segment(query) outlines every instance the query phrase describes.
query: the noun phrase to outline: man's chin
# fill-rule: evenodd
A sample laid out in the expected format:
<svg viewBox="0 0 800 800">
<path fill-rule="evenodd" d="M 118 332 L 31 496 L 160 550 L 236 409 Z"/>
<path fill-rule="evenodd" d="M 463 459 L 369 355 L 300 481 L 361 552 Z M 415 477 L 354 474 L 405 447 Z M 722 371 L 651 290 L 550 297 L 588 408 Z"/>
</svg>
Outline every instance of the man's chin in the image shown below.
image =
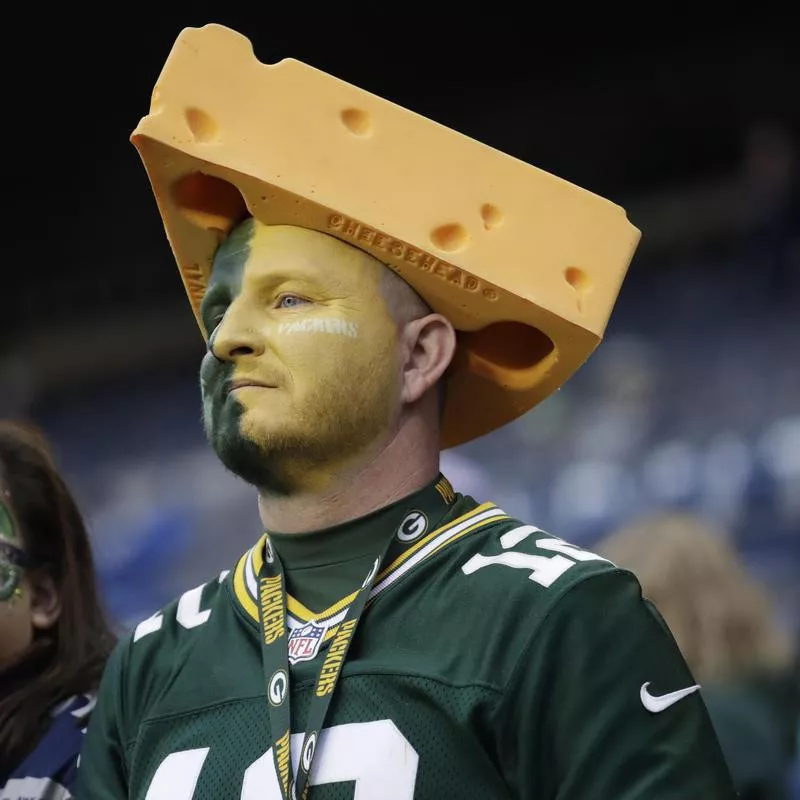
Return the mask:
<svg viewBox="0 0 800 800">
<path fill-rule="evenodd" d="M 223 465 L 232 473 L 261 491 L 280 494 L 289 493 L 284 481 L 280 480 L 274 467 L 272 455 L 253 440 L 245 436 L 237 429 L 216 429 L 210 437 L 212 446 Z"/>
<path fill-rule="evenodd" d="M 243 409 L 240 405 L 225 404 L 215 409 L 216 413 L 206 416 L 204 423 L 206 437 L 223 465 L 230 471 L 248 483 L 260 489 L 270 488 L 273 492 L 279 490 L 270 467 L 270 458 L 265 449 L 243 431 Z"/>
</svg>

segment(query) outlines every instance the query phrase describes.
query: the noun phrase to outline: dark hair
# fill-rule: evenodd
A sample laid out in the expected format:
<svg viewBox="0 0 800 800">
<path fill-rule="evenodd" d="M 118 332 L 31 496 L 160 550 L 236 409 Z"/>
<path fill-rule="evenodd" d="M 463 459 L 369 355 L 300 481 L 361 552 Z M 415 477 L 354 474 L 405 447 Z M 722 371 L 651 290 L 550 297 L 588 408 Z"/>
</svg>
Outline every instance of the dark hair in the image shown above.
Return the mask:
<svg viewBox="0 0 800 800">
<path fill-rule="evenodd" d="M 0 420 L 0 466 L 20 528 L 25 551 L 34 565 L 31 571 L 44 571 L 53 581 L 61 603 L 60 615 L 52 628 L 37 632 L 31 645 L 10 665 L 0 671 L 0 773 L 20 763 L 34 748 L 47 729 L 53 706 L 73 695 L 96 690 L 108 657 L 116 641 L 101 605 L 90 542 L 83 519 L 74 499 L 57 468 L 44 435 L 34 427 Z"/>
</svg>

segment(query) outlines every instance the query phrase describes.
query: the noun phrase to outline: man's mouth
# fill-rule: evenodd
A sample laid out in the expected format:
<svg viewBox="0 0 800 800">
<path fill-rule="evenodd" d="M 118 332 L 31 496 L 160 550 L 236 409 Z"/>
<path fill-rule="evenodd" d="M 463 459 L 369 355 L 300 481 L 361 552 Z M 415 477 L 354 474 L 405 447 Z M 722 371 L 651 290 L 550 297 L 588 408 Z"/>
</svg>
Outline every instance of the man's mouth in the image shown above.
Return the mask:
<svg viewBox="0 0 800 800">
<path fill-rule="evenodd" d="M 225 390 L 227 395 L 238 389 L 250 387 L 261 388 L 276 388 L 275 386 L 264 382 L 253 379 L 240 379 L 236 379 L 228 381 Z"/>
</svg>

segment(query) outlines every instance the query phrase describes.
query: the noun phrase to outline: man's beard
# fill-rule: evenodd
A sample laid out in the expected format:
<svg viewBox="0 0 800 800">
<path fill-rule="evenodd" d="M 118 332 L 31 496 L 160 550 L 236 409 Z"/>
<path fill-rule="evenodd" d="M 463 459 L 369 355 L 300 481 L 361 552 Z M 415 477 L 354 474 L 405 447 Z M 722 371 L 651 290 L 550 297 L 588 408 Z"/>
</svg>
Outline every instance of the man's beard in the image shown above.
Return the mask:
<svg viewBox="0 0 800 800">
<path fill-rule="evenodd" d="M 203 409 L 202 421 L 206 438 L 222 463 L 228 470 L 256 488 L 273 493 L 286 494 L 288 489 L 270 467 L 270 462 L 257 444 L 242 434 L 243 405 L 229 400 L 227 386 L 232 378 L 233 364 L 216 360 L 209 352 L 201 363 L 200 380 Z"/>
<path fill-rule="evenodd" d="M 348 456 L 355 457 L 382 437 L 388 435 L 391 415 L 386 397 L 375 397 L 370 401 L 354 402 L 354 395 L 342 389 L 342 397 L 332 397 L 329 392 L 308 399 L 307 407 L 314 410 L 315 416 L 305 415 L 314 422 L 305 429 L 280 431 L 271 433 L 247 432 L 245 417 L 247 411 L 243 405 L 224 393 L 218 383 L 217 390 L 203 395 L 204 409 L 203 420 L 206 437 L 224 466 L 230 471 L 257 489 L 261 494 L 287 497 L 308 486 L 311 475 L 320 473 L 320 468 L 345 463 Z M 375 408 L 386 408 L 385 419 L 376 413 Z M 329 421 L 326 425 L 321 415 L 326 415 Z"/>
<path fill-rule="evenodd" d="M 204 418 L 206 436 L 221 462 L 228 470 L 256 488 L 262 493 L 274 495 L 287 496 L 293 493 L 293 488 L 287 478 L 276 465 L 273 456 L 260 445 L 242 434 L 240 420 L 244 409 L 239 405 L 234 412 L 236 419 L 221 425 L 211 423 L 207 417 Z"/>
</svg>

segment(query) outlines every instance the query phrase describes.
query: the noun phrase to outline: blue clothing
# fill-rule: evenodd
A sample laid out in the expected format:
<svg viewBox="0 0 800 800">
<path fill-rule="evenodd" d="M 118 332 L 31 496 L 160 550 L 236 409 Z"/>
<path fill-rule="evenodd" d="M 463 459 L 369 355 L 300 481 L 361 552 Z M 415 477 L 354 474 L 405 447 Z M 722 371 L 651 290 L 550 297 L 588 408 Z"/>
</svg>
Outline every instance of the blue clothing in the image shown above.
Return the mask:
<svg viewBox="0 0 800 800">
<path fill-rule="evenodd" d="M 33 751 L 7 776 L 1 776 L 6 781 L 0 788 L 0 800 L 68 800 L 73 797 L 77 768 L 89 715 L 96 702 L 95 696 L 82 694 L 68 698 L 51 711 L 52 723 Z"/>
</svg>

